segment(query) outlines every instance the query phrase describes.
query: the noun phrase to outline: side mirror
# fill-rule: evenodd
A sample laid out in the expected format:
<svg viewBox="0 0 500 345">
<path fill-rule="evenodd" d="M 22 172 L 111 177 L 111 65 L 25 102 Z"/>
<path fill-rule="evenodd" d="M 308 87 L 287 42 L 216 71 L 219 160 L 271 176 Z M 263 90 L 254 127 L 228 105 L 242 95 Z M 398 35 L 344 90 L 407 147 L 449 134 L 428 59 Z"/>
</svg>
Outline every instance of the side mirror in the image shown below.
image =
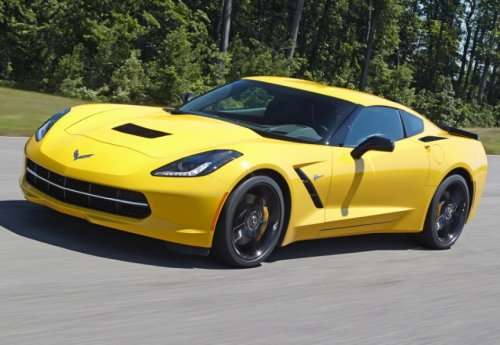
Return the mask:
<svg viewBox="0 0 500 345">
<path fill-rule="evenodd" d="M 354 159 L 358 159 L 362 157 L 365 153 L 372 150 L 377 151 L 390 152 L 394 151 L 395 145 L 394 147 L 394 142 L 386 137 L 379 135 L 375 135 L 367 138 L 363 141 L 355 148 L 351 151 L 351 155 Z"/>
<path fill-rule="evenodd" d="M 193 99 L 194 97 L 193 93 L 189 92 L 185 92 L 187 93 L 183 93 L 178 97 L 180 98 L 183 105 L 187 103 Z"/>
</svg>

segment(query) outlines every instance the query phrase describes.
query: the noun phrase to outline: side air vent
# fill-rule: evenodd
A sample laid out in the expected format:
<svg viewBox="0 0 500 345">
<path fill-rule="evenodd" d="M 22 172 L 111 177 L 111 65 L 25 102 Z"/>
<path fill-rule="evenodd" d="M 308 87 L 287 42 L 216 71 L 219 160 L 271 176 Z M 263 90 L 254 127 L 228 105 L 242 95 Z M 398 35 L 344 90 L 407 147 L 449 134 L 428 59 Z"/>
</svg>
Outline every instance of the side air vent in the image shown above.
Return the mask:
<svg viewBox="0 0 500 345">
<path fill-rule="evenodd" d="M 434 136 L 426 136 L 418 139 L 423 142 L 430 142 L 442 140 L 448 139 L 444 137 Z"/>
<path fill-rule="evenodd" d="M 121 125 L 113 128 L 113 130 L 115 130 L 124 133 L 146 138 L 157 138 L 169 135 L 172 135 L 169 133 L 163 132 L 143 127 L 130 123 L 126 123 L 128 124 Z"/>
<path fill-rule="evenodd" d="M 299 168 L 294 169 L 298 175 L 301 179 L 313 202 L 316 208 L 323 208 L 323 205 L 321 200 L 318 194 L 316 189 L 311 181 L 303 171 Z"/>
</svg>

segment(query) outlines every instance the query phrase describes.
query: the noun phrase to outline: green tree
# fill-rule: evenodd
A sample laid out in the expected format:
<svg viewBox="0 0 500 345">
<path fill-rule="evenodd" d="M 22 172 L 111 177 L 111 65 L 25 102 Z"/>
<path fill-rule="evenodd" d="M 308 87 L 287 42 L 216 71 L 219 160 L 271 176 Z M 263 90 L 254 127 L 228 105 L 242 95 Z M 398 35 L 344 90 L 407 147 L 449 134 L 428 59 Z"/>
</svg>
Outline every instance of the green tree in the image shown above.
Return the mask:
<svg viewBox="0 0 500 345">
<path fill-rule="evenodd" d="M 178 100 L 177 94 L 188 91 L 199 93 L 217 85 L 249 75 L 263 74 L 301 77 L 350 88 L 360 88 L 416 107 L 432 118 L 464 125 L 489 125 L 496 123 L 500 96 L 500 2 L 496 0 L 272 0 L 121 0 L 0 0 L 0 78 L 21 87 L 65 94 L 69 96 L 108 101 L 175 104 Z"/>
</svg>

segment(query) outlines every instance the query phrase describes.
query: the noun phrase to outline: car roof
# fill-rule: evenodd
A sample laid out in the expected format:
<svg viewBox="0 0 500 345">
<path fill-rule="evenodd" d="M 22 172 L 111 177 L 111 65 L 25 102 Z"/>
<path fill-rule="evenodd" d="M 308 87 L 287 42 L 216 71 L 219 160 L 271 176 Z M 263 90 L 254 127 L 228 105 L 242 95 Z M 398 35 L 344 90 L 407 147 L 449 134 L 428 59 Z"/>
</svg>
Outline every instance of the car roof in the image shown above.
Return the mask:
<svg viewBox="0 0 500 345">
<path fill-rule="evenodd" d="M 286 77 L 264 76 L 243 78 L 245 79 L 258 81 L 287 87 L 301 90 L 333 97 L 344 100 L 364 106 L 385 106 L 400 109 L 422 117 L 422 116 L 412 109 L 398 103 L 367 93 L 349 89 L 329 86 L 317 82 Z"/>
</svg>

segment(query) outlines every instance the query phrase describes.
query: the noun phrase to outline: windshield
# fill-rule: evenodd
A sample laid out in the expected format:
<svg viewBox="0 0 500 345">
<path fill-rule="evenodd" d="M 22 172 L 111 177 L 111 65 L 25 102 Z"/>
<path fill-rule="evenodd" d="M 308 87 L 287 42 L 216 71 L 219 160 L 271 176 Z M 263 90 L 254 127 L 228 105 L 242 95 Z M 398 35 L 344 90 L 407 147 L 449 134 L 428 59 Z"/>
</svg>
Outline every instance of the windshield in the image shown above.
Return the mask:
<svg viewBox="0 0 500 345">
<path fill-rule="evenodd" d="M 249 80 L 241 80 L 216 89 L 194 99 L 177 110 L 177 114 L 186 113 L 214 117 L 233 122 L 252 129 L 262 134 L 295 141 L 314 142 L 322 142 L 332 133 L 355 108 L 355 104 L 335 98 L 271 84 Z"/>
</svg>

